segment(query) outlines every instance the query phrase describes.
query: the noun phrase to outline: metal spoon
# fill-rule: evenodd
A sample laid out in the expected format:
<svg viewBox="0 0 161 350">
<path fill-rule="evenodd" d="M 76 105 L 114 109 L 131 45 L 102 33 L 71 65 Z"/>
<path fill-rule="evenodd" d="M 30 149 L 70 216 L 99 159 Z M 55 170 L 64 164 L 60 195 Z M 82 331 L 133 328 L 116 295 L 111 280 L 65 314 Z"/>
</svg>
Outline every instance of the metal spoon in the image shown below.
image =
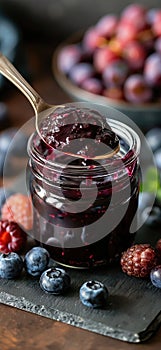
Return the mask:
<svg viewBox="0 0 161 350">
<path fill-rule="evenodd" d="M 9 58 L 5 57 L 1 52 L 0 55 L 0 73 L 3 75 L 15 85 L 27 98 L 31 104 L 35 112 L 35 125 L 37 132 L 42 140 L 46 143 L 46 141 L 43 137 L 41 130 L 40 125 L 42 125 L 42 121 L 52 112 L 53 113 L 58 107 L 62 107 L 65 108 L 65 105 L 51 105 L 45 102 L 41 97 L 30 85 L 22 76 L 8 59 Z M 120 147 L 119 143 L 116 148 L 110 150 L 108 153 L 98 156 L 92 158 L 96 159 L 100 159 L 109 158 L 111 157 L 119 151 Z M 83 156 L 64 152 L 73 156 L 83 158 Z"/>
</svg>

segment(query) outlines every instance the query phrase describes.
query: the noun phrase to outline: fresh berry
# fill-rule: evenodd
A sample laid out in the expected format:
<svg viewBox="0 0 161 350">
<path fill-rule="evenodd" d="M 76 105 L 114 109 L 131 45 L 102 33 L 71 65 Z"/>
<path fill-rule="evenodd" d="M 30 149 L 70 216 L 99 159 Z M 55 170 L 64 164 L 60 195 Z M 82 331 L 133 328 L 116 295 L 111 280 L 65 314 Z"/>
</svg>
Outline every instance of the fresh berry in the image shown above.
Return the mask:
<svg viewBox="0 0 161 350">
<path fill-rule="evenodd" d="M 161 8 L 160 10 L 156 11 L 154 18 L 154 20 L 152 26 L 153 31 L 156 36 L 161 36 Z"/>
<path fill-rule="evenodd" d="M 70 277 L 68 273 L 63 269 L 59 268 L 52 267 L 47 270 L 43 272 L 40 278 L 40 286 L 42 289 L 44 291 L 48 293 L 57 295 L 62 294 L 63 294 L 69 289 L 70 285 Z"/>
<path fill-rule="evenodd" d="M 150 278 L 153 285 L 158 288 L 161 288 L 161 265 L 156 265 L 158 266 L 154 267 L 155 268 L 151 270 L 150 274 Z"/>
<path fill-rule="evenodd" d="M 134 26 L 132 26 L 130 22 L 123 20 L 121 20 L 118 24 L 117 28 L 117 32 L 116 34 L 117 40 L 121 42 L 123 47 L 124 47 L 124 45 L 131 41 L 136 40 L 138 32 L 138 29 Z"/>
<path fill-rule="evenodd" d="M 108 65 L 110 63 L 118 59 L 118 57 L 108 46 L 104 46 L 99 48 L 94 52 L 93 58 L 93 62 L 95 70 L 99 73 L 102 73 Z"/>
<path fill-rule="evenodd" d="M 125 45 L 124 49 L 123 50 L 123 56 L 125 60 L 125 62 L 127 61 L 129 67 L 134 70 L 139 70 L 143 68 L 146 56 L 146 50 L 142 43 L 135 40 L 136 41 L 131 41 Z"/>
<path fill-rule="evenodd" d="M 100 79 L 93 77 L 85 79 L 82 83 L 80 87 L 87 91 L 91 93 L 97 94 L 101 94 L 103 87 L 103 85 Z"/>
<path fill-rule="evenodd" d="M 26 253 L 24 260 L 25 270 L 26 268 L 27 273 L 33 276 L 40 276 L 43 271 L 47 268 L 49 262 L 50 256 L 48 252 L 45 248 L 39 247 L 34 247 Z"/>
<path fill-rule="evenodd" d="M 126 101 L 131 103 L 161 102 L 161 96 L 160 90 L 161 84 L 161 8 L 148 8 L 141 4 L 133 3 L 125 7 L 121 12 L 119 16 L 116 14 L 106 14 L 99 19 L 96 24 L 86 30 L 80 41 L 76 43 L 66 45 L 66 47 L 61 49 L 58 58 L 58 64 L 61 70 L 72 82 L 72 83 L 86 91 L 112 99 Z M 86 84 L 83 78 L 83 85 L 79 84 L 81 78 L 77 71 L 75 75 L 79 77 L 79 82 L 71 77 L 70 74 L 77 64 L 89 64 L 93 65 L 94 71 L 94 75 L 91 79 L 99 79 L 103 88 L 99 88 L 100 83 L 89 80 Z M 123 61 L 128 71 L 128 75 L 123 82 L 121 88 L 119 79 L 115 86 L 107 85 L 108 81 L 114 73 L 111 64 L 120 59 Z M 141 75 L 142 80 L 135 89 L 135 94 L 124 93 L 126 80 L 135 74 Z M 103 73 L 106 68 L 107 72 L 107 83 Z M 70 68 L 65 70 L 64 67 L 68 66 L 68 61 Z M 121 70 L 115 73 L 120 76 Z M 62 61 L 62 68 L 60 63 Z"/>
<path fill-rule="evenodd" d="M 148 277 L 150 273 L 151 270 L 156 266 L 157 262 L 157 256 L 155 250 L 149 245 L 151 244 L 136 244 L 126 250 L 128 251 L 123 252 L 121 259 L 121 265 L 123 272 L 124 272 L 130 276 L 141 277 Z"/>
<path fill-rule="evenodd" d="M 21 257 L 16 253 L 14 252 L 10 252 L 12 253 L 4 254 L 0 254 L 0 278 L 11 279 L 13 279 L 19 277 L 23 268 L 23 261 Z"/>
<path fill-rule="evenodd" d="M 105 42 L 105 40 L 99 32 L 96 27 L 90 27 L 85 33 L 82 42 L 83 49 L 86 53 L 91 54 L 99 47 Z"/>
<path fill-rule="evenodd" d="M 0 252 L 4 253 L 15 252 L 19 251 L 25 246 L 27 237 L 25 232 L 19 227 L 17 223 L 10 221 L 4 220 L 6 221 L 0 220 Z"/>
<path fill-rule="evenodd" d="M 134 74 L 130 76 L 129 76 L 125 82 L 124 87 L 124 93 L 127 101 L 134 103 L 141 103 L 150 102 L 152 98 L 152 90 L 147 84 L 144 78 L 141 74 Z"/>
<path fill-rule="evenodd" d="M 16 194 L 11 195 L 6 201 L 1 210 L 2 214 L 2 219 L 5 220 L 14 221 L 21 225 L 24 229 L 29 230 L 33 229 L 32 228 L 33 222 L 32 207 L 30 198 L 26 195 L 20 193 L 16 193 Z"/>
<path fill-rule="evenodd" d="M 152 207 L 147 207 L 143 210 L 142 215 L 143 223 L 144 221 L 146 225 L 150 227 L 160 227 L 161 223 L 161 210 L 158 206 L 154 206 L 151 208 Z"/>
<path fill-rule="evenodd" d="M 80 61 L 81 57 L 81 49 L 79 45 L 68 45 L 68 46 L 62 49 L 60 54 L 59 56 L 59 60 L 58 65 L 59 63 L 59 67 L 63 73 L 68 73 L 73 66 Z"/>
<path fill-rule="evenodd" d="M 81 85 L 86 79 L 91 78 L 94 74 L 94 69 L 92 65 L 93 64 L 87 63 L 76 63 L 73 68 L 72 67 L 69 73 L 69 76 L 71 80 L 72 81 L 77 85 Z"/>
<path fill-rule="evenodd" d="M 126 20 L 130 22 L 135 26 L 139 27 L 139 29 L 143 27 L 143 25 L 145 22 L 146 9 L 143 5 L 135 3 L 134 3 L 127 5 L 122 11 L 121 15 L 121 19 L 122 19 Z"/>
<path fill-rule="evenodd" d="M 96 25 L 96 29 L 100 35 L 104 37 L 109 38 L 113 37 L 115 35 L 118 22 L 118 19 L 116 15 L 114 14 L 108 14 L 100 18 Z"/>
<path fill-rule="evenodd" d="M 153 87 L 160 87 L 161 85 L 161 56 L 157 53 L 155 52 L 146 58 L 144 65 L 144 77 L 147 83 L 148 84 Z"/>
<path fill-rule="evenodd" d="M 108 291 L 105 285 L 102 283 L 98 281 L 95 280 L 91 280 L 86 282 L 81 286 L 80 291 L 80 299 L 82 303 L 86 306 L 94 308 L 100 308 L 106 305 L 108 298 Z"/>
<path fill-rule="evenodd" d="M 123 60 L 119 59 L 109 63 L 105 69 L 102 74 L 103 80 L 105 87 L 114 86 L 122 86 L 126 79 L 128 74 L 128 67 L 126 63 Z"/>
<path fill-rule="evenodd" d="M 158 8 L 150 8 L 147 12 L 146 14 L 146 18 L 147 24 L 152 25 L 154 23 L 155 17 L 157 13 L 160 9 Z"/>
</svg>

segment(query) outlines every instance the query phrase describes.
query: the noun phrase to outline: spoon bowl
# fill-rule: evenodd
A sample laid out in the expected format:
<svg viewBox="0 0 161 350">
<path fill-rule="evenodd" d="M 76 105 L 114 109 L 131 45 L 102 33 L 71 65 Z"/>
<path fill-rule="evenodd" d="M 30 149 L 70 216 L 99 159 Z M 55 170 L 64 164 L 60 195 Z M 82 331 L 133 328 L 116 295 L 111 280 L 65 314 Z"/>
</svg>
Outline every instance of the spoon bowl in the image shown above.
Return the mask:
<svg viewBox="0 0 161 350">
<path fill-rule="evenodd" d="M 34 110 L 35 114 L 35 124 L 36 130 L 42 140 L 48 145 L 48 144 L 41 131 L 41 128 L 43 124 L 44 120 L 52 114 L 54 114 L 57 109 L 61 107 L 65 114 L 67 105 L 51 105 L 45 102 L 42 98 L 33 88 L 22 76 L 8 59 L 0 52 L 0 73 L 3 75 L 9 80 L 25 95 L 32 106 Z M 116 146 L 112 149 L 108 147 L 108 152 L 104 154 L 97 156 L 92 156 L 92 159 L 104 159 L 112 157 L 115 154 L 119 152 L 120 146 L 117 142 Z M 71 156 L 80 158 L 84 158 L 84 156 L 80 154 L 76 154 L 68 152 L 63 152 Z M 74 103 L 71 105 L 74 107 Z M 88 102 L 87 107 L 88 109 Z"/>
</svg>

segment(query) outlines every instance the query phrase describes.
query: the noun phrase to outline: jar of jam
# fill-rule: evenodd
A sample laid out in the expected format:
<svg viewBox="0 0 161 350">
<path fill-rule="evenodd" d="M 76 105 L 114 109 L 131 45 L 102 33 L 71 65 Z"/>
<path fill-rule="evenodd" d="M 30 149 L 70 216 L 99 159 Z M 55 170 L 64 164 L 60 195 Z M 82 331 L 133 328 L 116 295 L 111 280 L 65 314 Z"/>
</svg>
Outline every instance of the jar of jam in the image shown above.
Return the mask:
<svg viewBox="0 0 161 350">
<path fill-rule="evenodd" d="M 140 139 L 133 129 L 120 121 L 103 116 L 95 106 L 94 109 L 77 106 L 70 104 L 65 110 L 61 107 L 55 110 L 44 123 L 41 130 L 45 143 L 36 132 L 29 139 L 28 148 L 29 160 L 27 174 L 28 187 L 32 198 L 34 219 L 32 235 L 37 242 L 46 247 L 55 261 L 66 266 L 81 268 L 87 268 L 110 264 L 116 262 L 120 257 L 121 253 L 133 243 L 136 231 L 130 229 L 137 211 L 139 188 L 139 163 Z M 108 146 L 112 150 L 111 154 L 106 153 Z M 69 148 L 74 141 L 71 152 Z M 114 153 L 115 147 L 119 145 Z"/>
</svg>

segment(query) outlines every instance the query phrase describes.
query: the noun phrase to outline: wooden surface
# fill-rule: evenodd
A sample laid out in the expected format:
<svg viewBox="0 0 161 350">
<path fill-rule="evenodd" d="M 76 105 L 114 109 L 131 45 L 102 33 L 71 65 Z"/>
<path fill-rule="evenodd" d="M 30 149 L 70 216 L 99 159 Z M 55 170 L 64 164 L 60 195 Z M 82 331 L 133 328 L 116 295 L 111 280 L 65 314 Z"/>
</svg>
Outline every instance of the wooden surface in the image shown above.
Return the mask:
<svg viewBox="0 0 161 350">
<path fill-rule="evenodd" d="M 87 350 L 118 350 L 135 350 L 140 346 L 119 341 L 71 326 L 23 311 L 7 306 L 0 304 L 0 349 L 5 350 L 29 350 L 27 349 L 36 350 L 75 350 L 79 350 L 83 348 Z M 51 70 L 51 61 L 53 49 L 52 44 L 47 42 L 43 45 L 37 42 L 29 42 L 26 47 L 26 51 L 28 66 L 33 86 L 46 101 L 54 104 L 71 101 L 66 94 L 59 88 L 52 75 Z M 19 126 L 33 116 L 33 112 L 28 102 L 16 88 L 10 87 L 6 92 L 1 95 L 1 99 L 7 103 L 9 109 L 11 125 Z M 161 336 L 161 328 L 150 340 L 142 344 L 142 350 L 155 350 L 160 348 Z"/>
</svg>

